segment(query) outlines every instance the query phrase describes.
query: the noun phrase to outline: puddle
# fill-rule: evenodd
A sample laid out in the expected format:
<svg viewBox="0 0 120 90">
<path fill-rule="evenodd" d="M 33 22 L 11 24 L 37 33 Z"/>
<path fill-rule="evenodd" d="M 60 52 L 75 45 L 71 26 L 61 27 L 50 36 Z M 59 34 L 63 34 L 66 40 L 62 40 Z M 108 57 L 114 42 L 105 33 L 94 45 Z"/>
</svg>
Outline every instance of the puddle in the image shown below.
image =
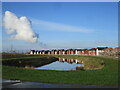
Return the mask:
<svg viewBox="0 0 120 90">
<path fill-rule="evenodd" d="M 2 86 L 3 90 L 5 89 L 3 88 L 118 88 L 118 86 L 103 86 L 91 85 L 87 85 L 73 84 L 59 84 L 45 83 L 33 82 L 21 81 L 18 83 L 12 83 L 17 81 L 15 80 L 9 80 L 3 79 L 2 82 Z"/>
</svg>

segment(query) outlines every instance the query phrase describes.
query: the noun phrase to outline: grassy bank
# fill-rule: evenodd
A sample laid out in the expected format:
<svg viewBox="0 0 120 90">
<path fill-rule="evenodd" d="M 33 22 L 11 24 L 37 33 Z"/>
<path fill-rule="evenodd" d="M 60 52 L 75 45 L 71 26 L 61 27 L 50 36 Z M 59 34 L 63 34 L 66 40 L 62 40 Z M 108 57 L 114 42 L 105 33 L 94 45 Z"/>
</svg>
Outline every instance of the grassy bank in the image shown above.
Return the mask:
<svg viewBox="0 0 120 90">
<path fill-rule="evenodd" d="M 53 62 L 57 60 L 58 59 L 52 56 L 35 56 L 33 57 L 28 57 L 16 58 L 4 59 L 3 58 L 2 65 L 9 66 L 21 67 L 25 68 L 23 67 L 28 68 L 33 68 L 42 66 Z"/>
<path fill-rule="evenodd" d="M 75 59 L 79 59 L 84 60 L 85 63 L 89 65 L 94 64 L 94 62 L 92 62 L 95 60 L 99 61 L 100 60 L 104 61 L 105 65 L 104 64 L 104 68 L 97 70 L 76 71 L 62 71 L 48 70 L 44 70 L 28 69 L 21 68 L 10 66 L 3 66 L 3 70 L 2 75 L 3 73 L 3 78 L 10 79 L 17 79 L 27 81 L 39 82 L 52 83 L 58 83 L 75 84 L 92 85 L 104 85 L 117 86 L 118 84 L 118 60 L 116 60 L 108 58 L 100 57 L 86 56 L 82 56 L 66 55 L 56 56 L 57 57 L 71 58 Z M 89 62 L 88 64 L 88 59 L 90 60 L 94 60 L 91 62 L 93 63 Z M 43 56 L 46 57 L 48 56 Z M 99 63 L 101 63 L 100 61 Z"/>
<path fill-rule="evenodd" d="M 105 65 L 104 60 L 103 60 L 100 58 L 92 56 L 87 56 L 73 55 L 52 55 L 55 57 L 66 58 L 71 59 L 75 59 L 85 62 L 82 64 L 86 65 L 84 67 L 85 70 L 93 70 L 102 69 L 104 66 Z"/>
</svg>

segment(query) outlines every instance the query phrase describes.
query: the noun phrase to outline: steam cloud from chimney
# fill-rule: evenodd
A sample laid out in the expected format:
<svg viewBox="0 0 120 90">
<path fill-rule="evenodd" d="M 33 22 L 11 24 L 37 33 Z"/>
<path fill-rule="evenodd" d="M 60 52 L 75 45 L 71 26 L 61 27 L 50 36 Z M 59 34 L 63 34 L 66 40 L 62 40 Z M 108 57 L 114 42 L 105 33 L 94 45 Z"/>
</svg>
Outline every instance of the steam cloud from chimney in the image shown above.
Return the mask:
<svg viewBox="0 0 120 90">
<path fill-rule="evenodd" d="M 33 43 L 37 42 L 38 38 L 38 35 L 37 34 L 33 32 L 31 22 L 26 18 L 28 17 L 23 16 L 19 18 L 14 14 L 9 11 L 7 11 L 6 10 L 5 15 L 3 19 L 3 24 L 6 30 L 7 34 L 10 34 L 11 35 L 10 39 L 13 40 L 22 40 Z"/>
</svg>

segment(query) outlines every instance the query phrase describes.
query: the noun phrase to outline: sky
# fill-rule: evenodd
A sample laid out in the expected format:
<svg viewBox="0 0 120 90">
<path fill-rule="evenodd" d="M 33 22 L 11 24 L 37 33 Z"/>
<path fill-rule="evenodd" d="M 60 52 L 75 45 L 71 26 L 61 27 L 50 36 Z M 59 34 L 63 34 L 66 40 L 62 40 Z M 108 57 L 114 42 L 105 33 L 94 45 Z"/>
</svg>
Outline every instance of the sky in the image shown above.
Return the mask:
<svg viewBox="0 0 120 90">
<path fill-rule="evenodd" d="M 10 34 L 6 33 L 6 30 L 3 25 L 2 34 L 2 40 L 3 50 L 11 50 L 11 45 L 13 50 L 28 50 L 33 49 L 37 50 L 48 49 L 54 49 L 81 48 L 92 48 L 100 46 L 115 47 L 119 46 L 118 45 L 118 3 L 116 2 L 15 2 L 3 2 L 2 5 L 2 13 L 4 18 L 4 16 L 6 11 L 10 11 L 10 12 L 15 14 L 19 18 L 23 16 L 27 17 L 30 20 L 32 27 L 33 32 L 37 34 L 39 37 L 36 43 L 28 42 L 22 39 L 23 40 L 12 40 L 8 38 L 10 38 L 12 34 Z"/>
</svg>

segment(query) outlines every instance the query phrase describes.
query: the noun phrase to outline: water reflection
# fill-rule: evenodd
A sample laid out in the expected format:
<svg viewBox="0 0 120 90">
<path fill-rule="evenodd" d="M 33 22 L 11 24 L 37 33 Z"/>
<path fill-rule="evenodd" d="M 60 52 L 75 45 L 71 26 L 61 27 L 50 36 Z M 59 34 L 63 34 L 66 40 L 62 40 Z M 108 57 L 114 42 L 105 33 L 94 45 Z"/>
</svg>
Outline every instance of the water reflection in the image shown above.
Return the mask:
<svg viewBox="0 0 120 90">
<path fill-rule="evenodd" d="M 83 64 L 83 61 L 75 59 L 67 59 L 63 58 L 59 58 L 57 59 L 61 62 L 67 62 L 71 64 L 73 63 L 82 64 Z"/>
<path fill-rule="evenodd" d="M 42 66 L 35 69 L 41 69 L 52 70 L 83 70 L 84 64 L 82 63 L 84 62 L 76 59 L 68 59 L 62 58 L 58 58 L 58 61 L 56 61 L 47 65 Z M 82 66 L 82 69 L 81 68 Z"/>
</svg>

